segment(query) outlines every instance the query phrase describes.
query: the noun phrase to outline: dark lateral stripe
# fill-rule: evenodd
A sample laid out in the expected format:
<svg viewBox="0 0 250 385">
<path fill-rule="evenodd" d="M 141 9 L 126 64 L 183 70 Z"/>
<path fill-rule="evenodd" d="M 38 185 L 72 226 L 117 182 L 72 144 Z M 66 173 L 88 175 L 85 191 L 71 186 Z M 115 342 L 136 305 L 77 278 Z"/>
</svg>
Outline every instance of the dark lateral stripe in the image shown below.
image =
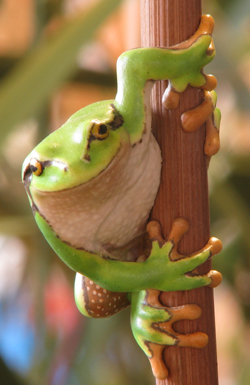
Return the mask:
<svg viewBox="0 0 250 385">
<path fill-rule="evenodd" d="M 114 116 L 114 117 L 113 121 L 109 122 L 109 127 L 114 130 L 117 129 L 122 126 L 124 122 L 124 118 L 123 117 L 116 108 L 113 103 L 109 105 L 112 107 L 112 112 Z"/>
</svg>

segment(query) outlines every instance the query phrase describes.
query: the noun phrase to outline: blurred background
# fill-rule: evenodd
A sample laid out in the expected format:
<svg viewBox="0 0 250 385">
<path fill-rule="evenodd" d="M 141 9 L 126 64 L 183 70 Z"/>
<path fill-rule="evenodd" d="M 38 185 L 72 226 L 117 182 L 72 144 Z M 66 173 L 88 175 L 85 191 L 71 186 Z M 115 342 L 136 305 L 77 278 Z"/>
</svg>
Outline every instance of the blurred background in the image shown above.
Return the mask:
<svg viewBox="0 0 250 385">
<path fill-rule="evenodd" d="M 154 381 L 147 358 L 136 344 L 131 334 L 129 322 L 129 310 L 105 320 L 90 320 L 81 316 L 75 306 L 73 294 L 74 273 L 67 268 L 51 250 L 37 229 L 21 181 L 20 173 L 23 160 L 36 144 L 50 132 L 58 127 L 77 110 L 95 101 L 114 98 L 116 91 L 115 63 L 117 58 L 123 51 L 140 45 L 139 0 L 107 1 L 88 14 L 89 5 L 94 6 L 98 1 L 80 0 L 0 0 L 0 252 L 0 382 L 4 385 L 65 385 L 113 385 L 152 385 Z M 216 60 L 205 70 L 218 78 L 218 106 L 222 112 L 221 137 L 222 149 L 212 160 L 209 168 L 211 211 L 211 233 L 223 241 L 224 249 L 220 256 L 214 259 L 214 267 L 223 273 L 224 281 L 215 291 L 216 320 L 220 385 L 249 385 L 250 379 L 250 93 L 250 3 L 243 0 L 206 0 L 203 5 L 203 13 L 211 13 L 216 21 L 214 34 L 217 51 Z"/>
</svg>

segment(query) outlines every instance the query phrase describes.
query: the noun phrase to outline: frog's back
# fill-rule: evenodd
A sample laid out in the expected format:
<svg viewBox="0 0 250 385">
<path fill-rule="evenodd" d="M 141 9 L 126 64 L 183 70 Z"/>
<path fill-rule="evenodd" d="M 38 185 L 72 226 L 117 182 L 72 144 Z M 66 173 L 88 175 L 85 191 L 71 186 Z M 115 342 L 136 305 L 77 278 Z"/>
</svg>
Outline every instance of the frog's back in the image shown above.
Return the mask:
<svg viewBox="0 0 250 385">
<path fill-rule="evenodd" d="M 66 123 L 70 122 L 74 122 L 78 120 L 86 119 L 89 117 L 93 117 L 94 115 L 95 119 L 97 119 L 101 120 L 105 118 L 110 105 L 114 103 L 114 100 L 103 100 L 105 101 L 101 101 L 93 103 L 82 108 L 76 112 L 70 117 Z"/>
</svg>

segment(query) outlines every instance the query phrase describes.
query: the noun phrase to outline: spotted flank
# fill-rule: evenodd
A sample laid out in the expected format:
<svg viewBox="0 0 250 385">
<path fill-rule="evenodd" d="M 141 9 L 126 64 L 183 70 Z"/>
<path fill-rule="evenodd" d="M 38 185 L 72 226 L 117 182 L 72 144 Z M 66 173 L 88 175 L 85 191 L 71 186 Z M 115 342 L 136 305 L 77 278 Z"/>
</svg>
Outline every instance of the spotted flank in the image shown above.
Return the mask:
<svg viewBox="0 0 250 385">
<path fill-rule="evenodd" d="M 91 280 L 86 277 L 82 276 L 79 273 L 76 279 L 77 280 L 81 281 L 81 289 L 79 287 L 80 282 L 76 282 L 76 286 L 78 286 L 78 295 L 76 299 L 77 305 L 82 314 L 94 318 L 103 318 L 111 316 L 128 307 L 130 303 L 127 298 L 127 293 L 122 293 L 112 292 L 102 288 Z"/>
</svg>

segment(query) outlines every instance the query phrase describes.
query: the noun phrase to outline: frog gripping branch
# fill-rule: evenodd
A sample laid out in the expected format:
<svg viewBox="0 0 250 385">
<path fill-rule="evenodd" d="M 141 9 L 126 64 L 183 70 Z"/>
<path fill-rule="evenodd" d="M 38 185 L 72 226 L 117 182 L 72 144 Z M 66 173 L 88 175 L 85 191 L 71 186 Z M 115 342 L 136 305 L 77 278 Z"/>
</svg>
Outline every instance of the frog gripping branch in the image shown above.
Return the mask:
<svg viewBox="0 0 250 385">
<path fill-rule="evenodd" d="M 165 307 L 159 301 L 159 291 L 189 290 L 204 286 L 215 287 L 221 282 L 221 275 L 216 270 L 199 276 L 192 271 L 221 250 L 220 240 L 211 237 L 203 249 L 191 255 L 180 255 L 177 249 L 179 241 L 188 228 L 187 220 L 180 218 L 175 220 L 167 240 L 162 238 L 158 222 L 147 222 L 160 184 L 161 164 L 161 155 L 159 147 L 151 131 L 150 92 L 155 81 L 169 79 L 169 86 L 165 93 L 163 103 L 166 108 L 173 108 L 177 106 L 182 93 L 189 85 L 206 90 L 204 102 L 194 110 L 185 112 L 181 118 L 184 131 L 193 131 L 207 120 L 208 126 L 204 151 L 209 158 L 219 150 L 218 130 L 219 122 L 219 111 L 215 108 L 216 98 L 213 90 L 216 85 L 215 77 L 203 74 L 203 67 L 211 61 L 215 54 L 212 37 L 213 19 L 209 16 L 203 16 L 198 30 L 189 40 L 169 48 L 139 48 L 123 53 L 119 58 L 117 64 L 118 92 L 115 99 L 92 104 L 75 113 L 63 126 L 43 140 L 27 157 L 23 166 L 23 181 L 38 226 L 53 249 L 64 262 L 76 272 L 75 295 L 77 306 L 84 315 L 99 318 L 113 315 L 131 304 L 131 324 L 134 335 L 138 343 L 148 356 L 155 376 L 160 379 L 166 378 L 168 371 L 162 359 L 162 351 L 165 345 L 203 347 L 208 343 L 206 334 L 199 332 L 189 336 L 175 333 L 171 325 L 179 319 L 195 319 L 201 315 L 198 305 L 184 305 L 181 309 Z M 146 225 L 148 234 L 146 238 Z"/>
</svg>

